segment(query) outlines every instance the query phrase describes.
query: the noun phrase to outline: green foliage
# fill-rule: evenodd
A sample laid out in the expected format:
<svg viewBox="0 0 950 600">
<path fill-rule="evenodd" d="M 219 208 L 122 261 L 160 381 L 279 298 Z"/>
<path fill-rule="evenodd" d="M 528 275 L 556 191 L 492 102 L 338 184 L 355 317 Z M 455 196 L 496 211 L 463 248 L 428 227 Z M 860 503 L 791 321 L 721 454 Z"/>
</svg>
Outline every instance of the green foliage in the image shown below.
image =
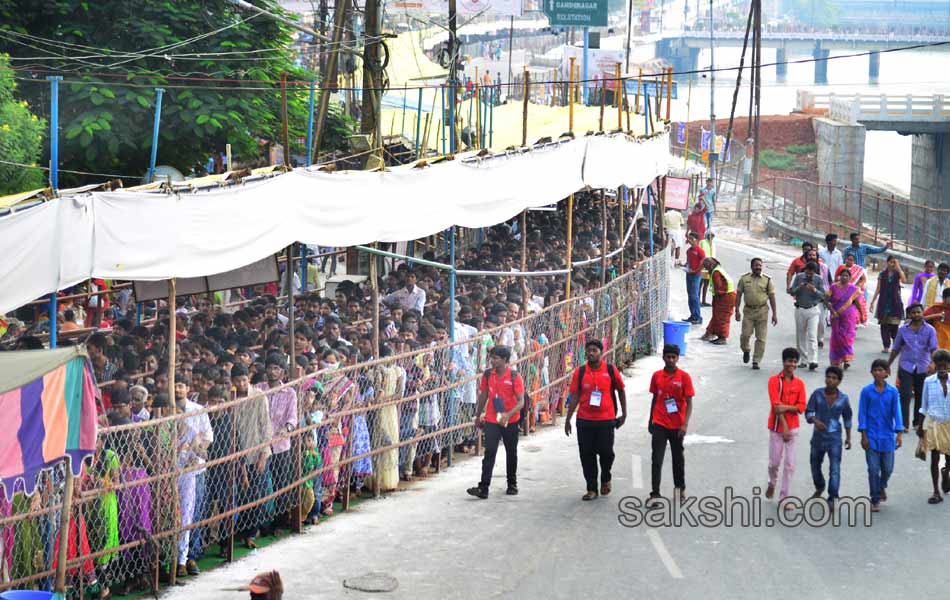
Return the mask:
<svg viewBox="0 0 950 600">
<path fill-rule="evenodd" d="M 0 158 L 5 161 L 34 165 L 40 160 L 46 123 L 31 113 L 25 101 L 17 101 L 15 97 L 16 83 L 6 55 L 0 55 Z M 0 163 L 0 196 L 42 187 L 45 185 L 45 172 L 39 169 L 31 169 Z"/>
<path fill-rule="evenodd" d="M 785 151 L 794 154 L 801 155 L 805 155 L 814 153 L 818 150 L 816 144 L 795 144 L 786 146 Z"/>
<path fill-rule="evenodd" d="M 264 142 L 281 140 L 281 93 L 277 82 L 285 71 L 289 80 L 310 80 L 314 74 L 296 65 L 291 44 L 293 31 L 284 25 L 237 8 L 226 0 L 101 0 L 93 3 L 74 0 L 0 0 L 0 31 L 6 29 L 56 41 L 60 46 L 34 40 L 29 42 L 44 49 L 45 53 L 0 36 L 0 50 L 19 57 L 51 55 L 39 60 L 18 62 L 40 70 L 34 76 L 40 81 L 23 83 L 21 92 L 35 110 L 49 112 L 49 85 L 43 78 L 50 70 L 65 75 L 60 88 L 61 164 L 73 170 L 125 174 L 145 174 L 149 158 L 156 87 L 164 88 L 158 156 L 158 164 L 169 164 L 187 173 L 214 151 L 221 152 L 229 142 L 236 160 L 247 163 L 265 159 Z M 288 90 L 289 135 L 293 154 L 304 152 L 297 140 L 306 136 L 309 90 L 306 85 L 289 85 Z M 353 123 L 337 112 L 328 116 L 328 131 L 320 150 L 344 149 Z M 169 76 L 214 78 L 219 81 L 169 80 Z M 281 12 L 272 0 L 252 0 L 274 12 Z"/>
<path fill-rule="evenodd" d="M 763 149 L 760 153 L 760 162 L 768 168 L 773 170 L 792 171 L 804 170 L 806 168 L 799 163 L 795 156 L 783 152 L 770 149 Z"/>
</svg>

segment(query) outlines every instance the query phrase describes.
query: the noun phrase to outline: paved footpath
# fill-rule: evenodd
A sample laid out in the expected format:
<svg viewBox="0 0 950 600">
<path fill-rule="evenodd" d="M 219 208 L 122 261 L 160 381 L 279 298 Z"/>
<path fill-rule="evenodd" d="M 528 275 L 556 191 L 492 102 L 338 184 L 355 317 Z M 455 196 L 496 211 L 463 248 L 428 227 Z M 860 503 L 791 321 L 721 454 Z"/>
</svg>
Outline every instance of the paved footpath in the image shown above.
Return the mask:
<svg viewBox="0 0 950 600">
<path fill-rule="evenodd" d="M 912 456 L 916 438 L 911 434 L 898 454 L 887 502 L 870 527 L 725 527 L 622 527 L 618 504 L 624 496 L 646 497 L 650 481 L 649 441 L 645 425 L 650 400 L 646 390 L 651 372 L 663 366 L 656 356 L 639 361 L 626 378 L 631 417 L 617 438 L 613 496 L 592 502 L 579 501 L 584 489 L 574 436 L 568 439 L 558 427 L 520 441 L 520 496 L 504 496 L 504 458 L 500 456 L 491 498 L 483 502 L 465 495 L 465 488 L 478 481 L 479 460 L 468 460 L 407 491 L 362 504 L 349 514 L 267 548 L 231 566 L 209 572 L 164 596 L 169 599 L 241 598 L 241 594 L 220 591 L 246 583 L 257 571 L 278 569 L 283 577 L 287 599 L 370 597 L 344 588 L 342 580 L 370 572 L 383 572 L 398 579 L 399 589 L 381 597 L 402 598 L 789 598 L 894 598 L 913 593 L 924 598 L 946 595 L 947 562 L 945 556 L 950 525 L 950 501 L 933 507 L 925 502 L 930 492 L 929 467 Z M 789 297 L 779 291 L 779 326 L 771 331 L 762 371 L 754 372 L 741 363 L 736 326 L 727 346 L 717 347 L 698 341 L 702 327 L 690 331 L 688 353 L 680 365 L 692 374 L 697 391 L 686 453 L 687 486 L 690 495 L 724 497 L 726 486 L 748 498 L 765 485 L 767 458 L 767 377 L 779 370 L 781 348 L 794 344 L 794 310 Z M 761 256 L 781 291 L 792 251 L 759 243 L 721 241 L 719 255 L 735 279 L 746 271 L 751 256 Z M 877 326 L 859 330 L 855 362 L 842 383 L 856 412 L 859 388 L 868 382 L 870 361 L 881 356 Z M 854 418 L 854 449 L 844 452 L 841 495 L 867 495 L 866 469 Z M 808 463 L 809 426 L 802 427 L 792 494 L 806 499 L 813 491 Z M 684 278 L 679 270 L 673 274 L 673 317 L 686 314 Z M 809 391 L 823 384 L 823 370 L 827 363 L 827 343 L 818 372 L 802 374 Z M 776 503 L 760 497 L 763 519 L 776 517 Z M 671 474 L 668 454 L 662 492 L 671 494 Z"/>
</svg>

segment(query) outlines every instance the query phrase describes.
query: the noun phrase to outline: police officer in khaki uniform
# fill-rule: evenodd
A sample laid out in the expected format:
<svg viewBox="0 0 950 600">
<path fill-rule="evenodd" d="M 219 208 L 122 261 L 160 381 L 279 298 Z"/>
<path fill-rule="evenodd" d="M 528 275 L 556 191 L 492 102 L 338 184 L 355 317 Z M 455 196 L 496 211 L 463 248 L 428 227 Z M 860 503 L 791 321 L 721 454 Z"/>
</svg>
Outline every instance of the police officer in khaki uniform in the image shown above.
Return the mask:
<svg viewBox="0 0 950 600">
<path fill-rule="evenodd" d="M 757 370 L 764 355 L 768 328 L 768 309 L 770 305 L 772 316 L 771 321 L 773 326 L 777 325 L 777 318 L 775 294 L 774 286 L 770 277 L 762 273 L 763 267 L 763 261 L 759 258 L 753 258 L 751 262 L 751 272 L 744 274 L 739 280 L 736 286 L 737 291 L 735 319 L 742 322 L 740 341 L 740 346 L 743 353 L 743 362 L 748 363 L 750 359 L 750 341 L 754 331 L 756 339 L 754 353 L 752 357 L 752 369 Z M 740 307 L 745 299 L 745 318 L 743 321 Z"/>
</svg>

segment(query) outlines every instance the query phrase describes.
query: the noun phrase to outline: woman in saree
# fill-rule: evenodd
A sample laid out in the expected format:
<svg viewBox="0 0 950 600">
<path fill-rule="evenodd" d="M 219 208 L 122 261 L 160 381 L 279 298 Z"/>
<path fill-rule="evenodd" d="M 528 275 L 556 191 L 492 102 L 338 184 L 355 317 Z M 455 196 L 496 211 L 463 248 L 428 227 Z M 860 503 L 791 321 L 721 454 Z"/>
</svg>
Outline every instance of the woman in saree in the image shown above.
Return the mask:
<svg viewBox="0 0 950 600">
<path fill-rule="evenodd" d="M 856 328 L 860 313 L 858 300 L 861 296 L 861 290 L 851 283 L 851 272 L 847 267 L 842 266 L 838 269 L 836 282 L 828 289 L 826 302 L 831 320 L 831 330 L 829 354 L 829 358 L 832 365 L 847 369 L 854 358 L 854 352 L 853 347 L 855 338 Z"/>
<path fill-rule="evenodd" d="M 859 289 L 861 293 L 858 300 L 859 319 L 859 323 L 863 325 L 868 321 L 867 294 L 866 290 L 867 276 L 865 269 L 855 263 L 855 258 L 853 254 L 848 254 L 845 258 L 844 267 L 850 271 L 850 283 Z"/>
</svg>

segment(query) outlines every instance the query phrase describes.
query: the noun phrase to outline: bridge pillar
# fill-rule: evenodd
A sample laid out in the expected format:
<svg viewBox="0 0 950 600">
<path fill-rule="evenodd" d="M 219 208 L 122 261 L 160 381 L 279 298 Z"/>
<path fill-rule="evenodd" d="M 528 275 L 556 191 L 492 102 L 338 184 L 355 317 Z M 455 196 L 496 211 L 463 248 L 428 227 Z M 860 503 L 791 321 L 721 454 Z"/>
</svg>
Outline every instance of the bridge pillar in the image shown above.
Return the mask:
<svg viewBox="0 0 950 600">
<path fill-rule="evenodd" d="M 878 82 L 880 70 L 880 52 L 871 52 L 869 55 L 869 69 L 868 74 L 869 80 L 869 84 L 876 85 Z"/>
<path fill-rule="evenodd" d="M 950 133 L 937 133 L 935 134 L 914 134 L 912 144 L 912 164 L 911 197 L 914 202 L 938 209 L 950 209 Z M 946 223 L 939 224 L 941 218 L 926 219 L 926 239 L 919 241 L 918 246 L 947 249 L 950 245 L 947 240 L 949 229 Z"/>
<path fill-rule="evenodd" d="M 783 83 L 786 81 L 788 69 L 787 60 L 787 50 L 783 46 L 776 49 L 776 74 L 778 83 Z"/>
<path fill-rule="evenodd" d="M 864 178 L 864 163 L 866 130 L 863 125 L 842 123 L 828 118 L 820 117 L 812 120 L 817 148 L 816 159 L 818 169 L 819 183 L 823 185 L 839 186 L 833 189 L 832 196 L 835 209 L 846 214 L 858 214 L 857 201 L 853 194 L 847 194 L 843 188 L 856 190 L 861 188 Z"/>
<path fill-rule="evenodd" d="M 814 83 L 817 85 L 827 85 L 828 81 L 827 75 L 828 61 L 826 60 L 830 54 L 830 50 L 821 48 L 820 44 L 817 44 L 813 52 L 813 56 L 816 60 L 814 63 Z"/>
</svg>

